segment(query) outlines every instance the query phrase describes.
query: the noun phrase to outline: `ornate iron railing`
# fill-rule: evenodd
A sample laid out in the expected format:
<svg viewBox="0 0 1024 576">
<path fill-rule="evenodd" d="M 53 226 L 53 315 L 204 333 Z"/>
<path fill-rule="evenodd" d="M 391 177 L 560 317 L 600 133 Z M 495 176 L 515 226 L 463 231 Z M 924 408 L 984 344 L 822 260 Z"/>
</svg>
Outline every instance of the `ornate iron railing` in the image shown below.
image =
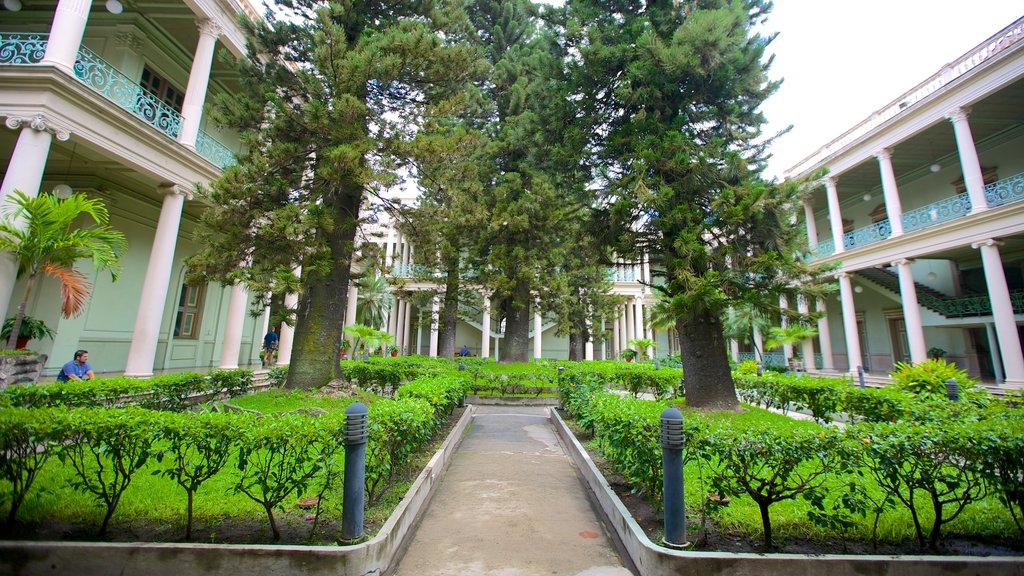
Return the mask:
<svg viewBox="0 0 1024 576">
<path fill-rule="evenodd" d="M 80 47 L 74 69 L 75 76 L 92 89 L 117 105 L 131 112 L 171 138 L 176 139 L 181 127 L 182 118 L 178 112 L 151 94 L 89 49 Z M 45 55 L 49 33 L 0 33 L 0 64 L 11 64 L 20 65 L 40 63 Z M 223 168 L 236 162 L 233 152 L 201 129 L 196 144 L 197 152 L 216 166 Z"/>
<path fill-rule="evenodd" d="M 46 50 L 49 33 L 0 33 L 0 64 L 37 64 L 43 59 Z"/>
<path fill-rule="evenodd" d="M 830 255 L 835 252 L 835 245 L 834 240 L 830 239 L 818 243 L 812 250 L 813 256 L 817 258 L 822 258 Z"/>
<path fill-rule="evenodd" d="M 81 47 L 74 68 L 75 75 L 91 88 L 119 106 L 129 111 L 169 137 L 176 139 L 180 130 L 182 119 L 180 113 L 130 79 L 89 49 Z"/>
<path fill-rule="evenodd" d="M 762 365 L 781 366 L 786 366 L 787 364 L 784 354 L 778 353 L 763 353 L 762 356 Z"/>
<path fill-rule="evenodd" d="M 634 268 L 618 267 L 609 267 L 607 277 L 609 281 L 631 282 L 636 280 L 636 272 Z"/>
<path fill-rule="evenodd" d="M 223 169 L 236 163 L 236 159 L 232 151 L 200 128 L 196 143 L 196 150 L 201 156 L 220 168 Z"/>
<path fill-rule="evenodd" d="M 752 352 L 739 352 L 738 357 L 738 361 L 742 362 L 749 360 L 757 360 L 756 353 Z"/>
<path fill-rule="evenodd" d="M 1024 172 L 998 181 L 985 186 L 984 191 L 985 196 L 988 206 L 995 207 L 1024 199 Z"/>
<path fill-rule="evenodd" d="M 968 192 L 943 199 L 925 206 L 905 212 L 902 216 L 902 221 L 905 232 L 910 232 L 963 217 L 969 214 L 971 210 L 971 203 Z"/>
<path fill-rule="evenodd" d="M 814 365 L 817 370 L 823 370 L 824 366 L 823 357 L 821 353 L 814 353 Z"/>
<path fill-rule="evenodd" d="M 843 235 L 843 243 L 844 249 L 848 249 L 872 244 L 888 238 L 891 234 L 891 226 L 889 220 L 885 219 L 865 227 L 860 228 Z"/>
</svg>

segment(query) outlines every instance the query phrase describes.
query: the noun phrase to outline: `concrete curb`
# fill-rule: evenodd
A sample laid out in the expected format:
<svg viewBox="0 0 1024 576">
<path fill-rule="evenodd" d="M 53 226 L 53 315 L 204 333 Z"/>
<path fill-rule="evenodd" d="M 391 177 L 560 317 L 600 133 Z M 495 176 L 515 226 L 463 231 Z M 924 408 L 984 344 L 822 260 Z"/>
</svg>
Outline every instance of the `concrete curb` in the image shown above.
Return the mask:
<svg viewBox="0 0 1024 576">
<path fill-rule="evenodd" d="M 558 396 L 499 396 L 477 395 L 468 395 L 464 403 L 473 405 L 488 406 L 502 405 L 507 406 L 559 406 L 560 402 Z"/>
<path fill-rule="evenodd" d="M 1016 557 L 964 557 L 922 556 L 764 554 L 713 552 L 684 552 L 667 549 L 652 543 L 611 488 L 588 454 L 555 410 L 550 410 L 556 432 L 594 496 L 596 502 L 641 576 L 673 576 L 681 573 L 690 576 L 707 576 L 724 574 L 744 576 L 786 574 L 790 576 L 815 576 L 823 574 L 830 576 L 928 576 L 946 574 L 981 576 L 1024 576 L 1024 559 Z"/>
<path fill-rule="evenodd" d="M 374 538 L 364 543 L 347 547 L 316 546 L 228 545 L 185 543 L 112 543 L 0 541 L 0 574 L 34 575 L 71 574 L 82 576 L 118 574 L 145 574 L 149 576 L 213 575 L 222 576 L 244 576 L 299 573 L 309 575 L 356 576 L 381 575 L 391 571 L 411 536 L 412 528 L 429 502 L 440 476 L 461 442 L 473 419 L 475 408 L 469 405 L 459 421 L 405 495 L 397 508 Z"/>
</svg>

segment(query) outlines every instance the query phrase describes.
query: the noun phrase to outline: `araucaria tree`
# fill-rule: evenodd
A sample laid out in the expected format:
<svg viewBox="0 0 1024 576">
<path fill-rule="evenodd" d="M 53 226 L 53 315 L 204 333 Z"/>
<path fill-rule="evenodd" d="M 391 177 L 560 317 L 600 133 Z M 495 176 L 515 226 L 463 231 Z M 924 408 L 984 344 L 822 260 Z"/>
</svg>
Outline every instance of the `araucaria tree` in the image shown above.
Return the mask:
<svg viewBox="0 0 1024 576">
<path fill-rule="evenodd" d="M 620 0 L 569 0 L 582 101 L 591 104 L 599 123 L 593 143 L 604 169 L 605 206 L 609 217 L 622 225 L 619 252 L 648 251 L 653 272 L 665 281 L 656 287 L 669 305 L 679 335 L 687 401 L 690 406 L 719 409 L 738 406 L 728 365 L 722 318 L 728 306 L 747 303 L 766 310 L 778 311 L 778 297 L 795 283 L 812 291 L 810 269 L 798 255 L 803 251 L 794 222 L 800 191 L 797 185 L 766 182 L 759 175 L 764 166 L 766 144 L 760 126 L 766 121 L 757 108 L 778 86 L 768 79 L 764 52 L 771 38 L 759 35 L 752 29 L 767 16 L 769 0 L 725 0 L 624 2 Z"/>
<path fill-rule="evenodd" d="M 202 249 L 189 261 L 192 281 L 244 282 L 253 294 L 299 289 L 297 324 L 287 385 L 295 388 L 320 386 L 336 375 L 352 256 L 360 208 L 365 195 L 391 182 L 397 144 L 414 134 L 418 119 L 433 106 L 440 106 L 479 70 L 477 51 L 464 41 L 468 29 L 460 2 L 447 0 L 406 2 L 283 0 L 276 5 L 288 18 L 269 13 L 267 21 L 247 24 L 250 58 L 238 63 L 244 90 L 219 101 L 219 121 L 239 130 L 248 151 L 204 193 L 212 207 L 205 215 L 196 237 Z M 300 284 L 291 271 L 301 267 Z"/>
</svg>

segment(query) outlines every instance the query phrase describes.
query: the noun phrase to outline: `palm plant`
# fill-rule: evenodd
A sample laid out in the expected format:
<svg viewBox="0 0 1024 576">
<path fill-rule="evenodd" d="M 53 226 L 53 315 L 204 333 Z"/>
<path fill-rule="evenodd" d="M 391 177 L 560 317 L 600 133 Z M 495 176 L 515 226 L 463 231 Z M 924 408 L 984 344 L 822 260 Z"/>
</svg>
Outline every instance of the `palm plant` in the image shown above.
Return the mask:
<svg viewBox="0 0 1024 576">
<path fill-rule="evenodd" d="M 393 299 L 388 290 L 388 284 L 386 278 L 382 276 L 375 276 L 370 278 L 363 278 L 358 283 L 358 291 L 356 320 L 360 323 L 377 329 L 382 328 L 388 313 L 392 307 Z"/>
<path fill-rule="evenodd" d="M 656 342 L 653 340 L 645 338 L 636 338 L 628 341 L 628 345 L 639 352 L 642 360 L 647 360 L 649 356 L 653 355 L 653 351 L 656 346 Z"/>
<path fill-rule="evenodd" d="M 722 320 L 724 336 L 730 339 L 734 339 L 745 343 L 750 342 L 754 330 L 762 331 L 770 325 L 769 315 L 749 304 L 731 307 L 726 310 Z M 758 358 L 762 357 L 764 351 L 758 349 L 755 341 L 753 345 Z"/>
<path fill-rule="evenodd" d="M 394 335 L 360 323 L 356 323 L 345 327 L 343 331 L 354 339 L 352 348 L 358 353 L 367 352 L 372 352 L 394 342 Z"/>
<path fill-rule="evenodd" d="M 108 270 L 115 282 L 120 272 L 119 262 L 127 247 L 125 236 L 120 232 L 109 227 L 109 216 L 104 203 L 81 194 L 74 194 L 65 200 L 49 194 L 30 197 L 17 190 L 10 195 L 11 206 L 5 206 L 0 221 L 0 250 L 5 251 L 17 261 L 17 279 L 26 278 L 25 289 L 6 346 L 7 350 L 14 347 L 24 318 L 28 300 L 40 271 L 60 281 L 61 313 L 65 318 L 79 315 L 84 309 L 85 301 L 91 287 L 84 274 L 74 269 L 74 263 L 79 259 L 92 258 L 96 270 Z M 93 221 L 84 227 L 74 224 L 83 214 Z"/>
</svg>

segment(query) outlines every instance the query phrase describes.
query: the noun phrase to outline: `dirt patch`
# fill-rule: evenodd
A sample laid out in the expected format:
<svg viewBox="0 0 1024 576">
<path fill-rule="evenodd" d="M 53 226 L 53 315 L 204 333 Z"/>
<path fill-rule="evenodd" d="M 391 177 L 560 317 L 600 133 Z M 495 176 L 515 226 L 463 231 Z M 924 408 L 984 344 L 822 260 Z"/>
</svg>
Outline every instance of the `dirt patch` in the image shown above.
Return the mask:
<svg viewBox="0 0 1024 576">
<path fill-rule="evenodd" d="M 308 493 L 301 498 L 292 498 L 285 510 L 274 510 L 274 516 L 282 538 L 275 543 L 265 513 L 243 518 L 195 518 L 192 542 L 226 544 L 330 545 L 335 543 L 341 529 L 341 515 L 321 513 L 314 530 L 316 511 L 315 504 L 311 507 Z M 159 523 L 151 521 L 119 521 L 116 511 L 106 537 L 101 540 L 96 537 L 98 525 L 91 523 L 76 523 L 57 518 L 44 522 L 18 525 L 12 528 L 0 527 L 0 539 L 52 541 L 157 542 L 184 542 L 184 518 Z M 374 537 L 403 498 L 405 493 L 460 419 L 466 408 L 456 408 L 443 427 L 425 446 L 420 449 L 409 464 L 397 474 L 390 490 L 376 504 L 366 511 L 364 521 L 367 538 Z"/>
<path fill-rule="evenodd" d="M 791 537 L 777 543 L 776 549 L 765 550 L 761 537 L 722 529 L 716 522 L 712 511 L 705 515 L 689 515 L 688 520 L 688 536 L 693 546 L 690 550 L 742 553 L 787 553 L 810 554 L 917 555 L 923 552 L 915 541 L 897 544 L 879 542 L 876 546 L 866 541 L 849 540 L 845 542 L 838 540 L 818 541 Z M 638 493 L 589 442 L 593 438 L 580 429 L 562 413 L 563 418 L 616 494 L 641 528 L 652 542 L 660 543 L 664 535 L 664 515 L 643 495 Z M 986 541 L 951 537 L 944 538 L 941 550 L 924 552 L 930 554 L 965 556 L 1024 556 L 1024 543 L 1021 539 L 1000 541 Z M 709 494 L 709 509 L 713 509 L 717 495 Z"/>
</svg>

